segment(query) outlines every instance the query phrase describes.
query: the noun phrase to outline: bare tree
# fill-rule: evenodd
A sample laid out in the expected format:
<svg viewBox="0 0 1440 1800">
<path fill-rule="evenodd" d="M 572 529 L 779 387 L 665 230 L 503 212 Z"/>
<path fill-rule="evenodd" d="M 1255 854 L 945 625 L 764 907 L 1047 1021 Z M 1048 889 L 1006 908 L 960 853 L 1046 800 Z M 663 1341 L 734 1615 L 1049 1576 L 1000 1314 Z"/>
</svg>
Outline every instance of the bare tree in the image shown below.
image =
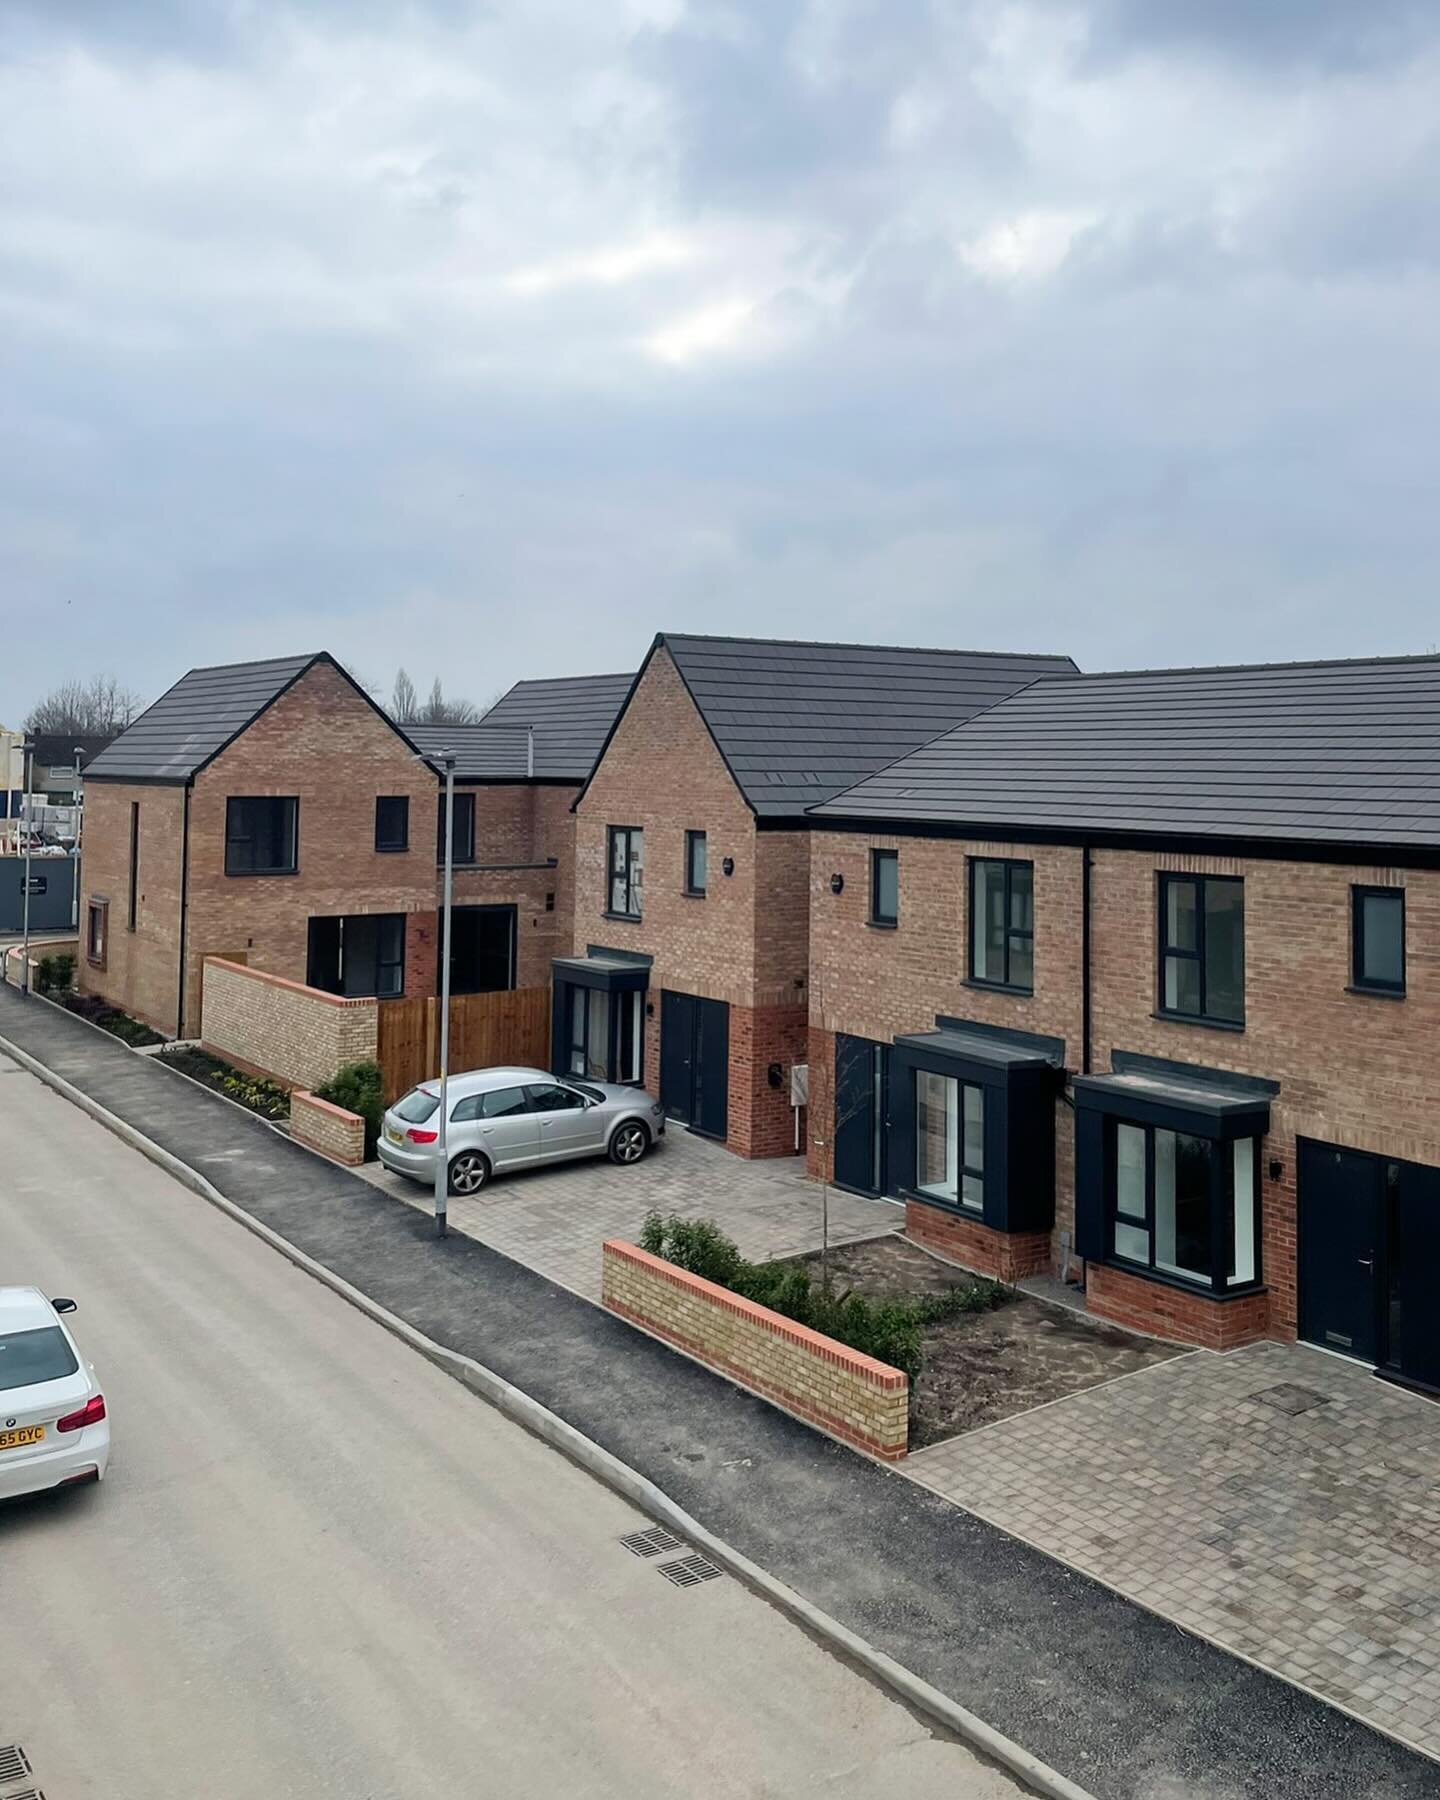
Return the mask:
<svg viewBox="0 0 1440 1800">
<path fill-rule="evenodd" d="M 414 722 L 418 714 L 418 697 L 413 683 L 406 670 L 401 666 L 396 675 L 389 709 L 392 717 L 399 723 Z"/>
<path fill-rule="evenodd" d="M 140 709 L 140 699 L 133 691 L 121 685 L 115 676 L 98 674 L 85 681 L 73 679 L 60 685 L 33 707 L 25 722 L 26 731 L 81 736 L 102 736 L 117 733 L 128 725 Z"/>
<path fill-rule="evenodd" d="M 471 724 L 477 722 L 480 716 L 479 710 L 468 700 L 446 700 L 443 694 L 441 680 L 436 676 L 428 699 L 418 715 L 418 721 L 431 724 Z"/>
</svg>

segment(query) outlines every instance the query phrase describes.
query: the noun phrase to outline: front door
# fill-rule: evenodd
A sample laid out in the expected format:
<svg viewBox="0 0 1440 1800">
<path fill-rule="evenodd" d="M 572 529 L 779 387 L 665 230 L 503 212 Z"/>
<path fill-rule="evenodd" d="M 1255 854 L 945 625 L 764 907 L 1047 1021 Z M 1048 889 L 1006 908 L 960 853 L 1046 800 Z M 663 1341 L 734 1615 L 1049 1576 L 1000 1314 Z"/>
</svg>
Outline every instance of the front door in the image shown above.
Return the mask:
<svg viewBox="0 0 1440 1800">
<path fill-rule="evenodd" d="M 1299 1334 L 1306 1340 L 1374 1363 L 1382 1360 L 1381 1300 L 1384 1264 L 1385 1210 L 1384 1165 L 1378 1158 L 1303 1139 L 1298 1146 L 1298 1226 Z"/>
<path fill-rule="evenodd" d="M 873 1040 L 837 1033 L 835 1038 L 834 1179 L 838 1185 L 868 1194 L 882 1195 L 888 1185 L 886 1163 L 888 1058 L 886 1046 Z"/>
<path fill-rule="evenodd" d="M 661 1012 L 661 1100 L 667 1115 L 705 1135 L 724 1140 L 728 1130 L 728 1043 L 729 1007 L 725 1002 L 663 990 Z"/>
</svg>

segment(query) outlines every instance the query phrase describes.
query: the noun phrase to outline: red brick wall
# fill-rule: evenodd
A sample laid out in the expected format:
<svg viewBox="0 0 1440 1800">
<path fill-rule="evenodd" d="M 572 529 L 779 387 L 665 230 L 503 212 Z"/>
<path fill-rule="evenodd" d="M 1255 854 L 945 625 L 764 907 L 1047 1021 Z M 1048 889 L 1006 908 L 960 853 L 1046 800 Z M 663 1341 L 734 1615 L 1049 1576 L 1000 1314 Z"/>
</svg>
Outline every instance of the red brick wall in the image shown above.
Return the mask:
<svg viewBox="0 0 1440 1800">
<path fill-rule="evenodd" d="M 1259 1294 L 1231 1301 L 1219 1301 L 1103 1265 L 1091 1264 L 1087 1276 L 1087 1297 L 1093 1310 L 1115 1322 L 1152 1335 L 1222 1351 L 1267 1336 L 1273 1329 L 1267 1295 Z"/>
<path fill-rule="evenodd" d="M 429 915 L 407 928 L 406 993 L 434 993 L 437 781 L 377 712 L 328 664 L 317 664 L 196 778 L 191 800 L 189 901 L 186 935 L 187 989 L 186 1028 L 198 1028 L 201 966 L 205 954 L 240 954 L 249 966 L 301 981 L 306 978 L 308 918 L 313 914 L 400 912 Z M 298 795 L 299 799 L 299 868 L 293 876 L 227 877 L 224 872 L 225 802 L 231 795 Z M 390 855 L 374 851 L 374 801 L 379 794 L 407 794 L 410 800 L 408 852 Z"/>
<path fill-rule="evenodd" d="M 1092 874 L 1093 1068 L 1104 1073 L 1114 1048 L 1262 1076 L 1281 1083 L 1261 1156 L 1264 1301 L 1224 1302 L 1229 1323 L 1188 1326 L 1200 1315 L 1170 1297 L 1177 1291 L 1134 1277 L 1089 1271 L 1091 1304 L 1124 1306 L 1129 1323 L 1153 1294 L 1150 1330 L 1181 1330 L 1207 1343 L 1218 1333 L 1233 1341 L 1253 1330 L 1256 1316 L 1273 1336 L 1295 1334 L 1296 1136 L 1305 1136 L 1427 1164 L 1440 1164 L 1440 1129 L 1432 1099 L 1435 1046 L 1440 1040 L 1440 874 L 1428 871 L 1096 850 Z M 834 1030 L 888 1042 L 899 1033 L 928 1029 L 941 1013 L 1064 1037 L 1071 1072 L 1081 1063 L 1081 852 L 1079 848 L 816 832 L 811 840 L 811 1167 L 817 1173 L 830 1157 L 812 1141 L 829 1137 Z M 1157 870 L 1242 875 L 1246 883 L 1246 1028 L 1240 1032 L 1155 1018 L 1157 973 Z M 1035 863 L 1035 993 L 1027 998 L 998 994 L 966 985 L 967 855 L 1017 856 Z M 1407 896 L 1408 997 L 1400 1002 L 1349 993 L 1351 885 L 1405 885 Z M 900 922 L 895 932 L 867 927 L 869 848 L 894 847 L 900 851 Z M 1061 1232 L 1073 1233 L 1073 1115 L 1057 1107 L 1056 1218 L 1051 1260 L 1058 1268 Z M 830 893 L 830 876 L 844 875 L 843 894 Z M 1206 1318 L 1218 1308 L 1201 1297 L 1196 1301 Z M 1282 1164 L 1278 1181 L 1268 1177 L 1272 1159 Z"/>
<path fill-rule="evenodd" d="M 663 988 L 724 1001 L 730 1005 L 729 1147 L 746 1156 L 791 1154 L 795 1127 L 789 1103 L 789 1069 L 805 1056 L 805 987 L 808 933 L 807 832 L 760 832 L 669 657 L 663 649 L 654 656 L 576 813 L 574 947 L 581 954 L 590 943 L 649 953 L 654 959 L 646 1031 L 646 1084 L 658 1092 Z M 637 922 L 607 918 L 607 831 L 609 825 L 639 825 L 645 832 L 644 918 Z M 707 832 L 708 892 L 701 900 L 684 894 L 685 831 Z M 782 1089 L 769 1088 L 766 1069 L 772 1060 L 783 1063 Z M 722 873 L 727 856 L 735 862 L 732 876 Z"/>
<path fill-rule="evenodd" d="M 92 781 L 86 787 L 77 980 L 82 991 L 99 995 L 166 1034 L 175 1031 L 179 991 L 180 892 L 185 791 L 181 788 Z M 105 969 L 95 969 L 86 962 L 86 901 L 97 896 L 109 899 L 109 934 Z M 132 801 L 140 805 L 140 826 L 136 930 L 127 930 Z"/>
<path fill-rule="evenodd" d="M 1051 1241 L 1049 1233 L 1006 1233 L 992 1230 L 976 1220 L 970 1220 L 921 1203 L 906 1202 L 906 1235 L 976 1272 L 1010 1283 L 1049 1270 L 1051 1258 Z"/>
</svg>

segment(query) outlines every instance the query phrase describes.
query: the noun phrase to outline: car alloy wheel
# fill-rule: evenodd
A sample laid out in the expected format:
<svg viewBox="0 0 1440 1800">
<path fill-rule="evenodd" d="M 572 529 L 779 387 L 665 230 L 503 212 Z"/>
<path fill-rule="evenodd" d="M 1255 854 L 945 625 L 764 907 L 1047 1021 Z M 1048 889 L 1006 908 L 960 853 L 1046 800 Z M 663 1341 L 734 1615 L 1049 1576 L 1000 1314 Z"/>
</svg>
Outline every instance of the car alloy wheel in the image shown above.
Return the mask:
<svg viewBox="0 0 1440 1800">
<path fill-rule="evenodd" d="M 451 1193 L 462 1196 L 474 1195 L 484 1187 L 489 1177 L 489 1166 L 485 1157 L 477 1152 L 467 1152 L 456 1156 L 450 1163 L 449 1187 Z"/>
<path fill-rule="evenodd" d="M 642 1124 L 631 1122 L 618 1127 L 611 1140 L 611 1153 L 614 1160 L 621 1164 L 632 1164 L 639 1161 L 645 1154 L 649 1140 L 647 1131 Z"/>
</svg>

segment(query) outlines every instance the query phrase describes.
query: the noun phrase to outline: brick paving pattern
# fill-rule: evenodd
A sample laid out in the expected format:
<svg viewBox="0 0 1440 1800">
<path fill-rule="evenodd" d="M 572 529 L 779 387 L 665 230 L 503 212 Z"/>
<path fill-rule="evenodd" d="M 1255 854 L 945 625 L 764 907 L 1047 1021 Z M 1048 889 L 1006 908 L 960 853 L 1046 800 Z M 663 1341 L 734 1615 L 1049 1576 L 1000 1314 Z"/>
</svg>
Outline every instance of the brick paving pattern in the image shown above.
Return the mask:
<svg viewBox="0 0 1440 1800">
<path fill-rule="evenodd" d="M 737 1242 L 743 1254 L 755 1262 L 817 1250 L 821 1240 L 821 1189 L 805 1177 L 802 1160 L 748 1161 L 671 1124 L 658 1148 L 641 1165 L 626 1168 L 598 1159 L 520 1172 L 500 1178 L 478 1198 L 450 1197 L 450 1225 L 590 1300 L 601 1298 L 601 1241 L 612 1236 L 634 1242 L 648 1210 L 712 1218 Z M 854 1242 L 902 1228 L 905 1215 L 900 1207 L 832 1190 L 829 1203 L 831 1244 Z M 385 1191 L 429 1211 L 433 1201 L 427 1190 L 372 1163 L 359 1173 Z"/>
<path fill-rule="evenodd" d="M 1199 1351 L 912 1455 L 904 1469 L 911 1477 L 1167 1617 L 1306 1686 L 1432 1755 L 1440 1755 L 1440 1407 L 1378 1381 L 1367 1370 L 1302 1346 L 1265 1343 L 1223 1355 Z"/>
</svg>

